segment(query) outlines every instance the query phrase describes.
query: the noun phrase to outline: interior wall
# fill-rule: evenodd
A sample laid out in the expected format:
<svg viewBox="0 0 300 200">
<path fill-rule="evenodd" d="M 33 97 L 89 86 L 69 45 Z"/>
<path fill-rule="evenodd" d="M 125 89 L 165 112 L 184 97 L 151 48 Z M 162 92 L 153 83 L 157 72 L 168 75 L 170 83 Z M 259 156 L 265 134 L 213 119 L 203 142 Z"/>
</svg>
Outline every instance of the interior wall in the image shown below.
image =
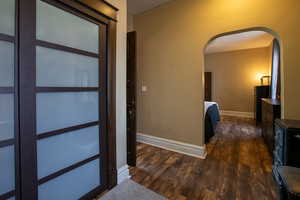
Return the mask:
<svg viewBox="0 0 300 200">
<path fill-rule="evenodd" d="M 116 59 L 116 87 L 117 85 L 116 92 L 116 134 L 117 156 L 117 167 L 118 169 L 127 164 L 127 160 L 126 133 L 126 46 L 127 40 L 126 42 L 127 28 L 127 0 L 106 0 L 110 3 L 119 9 L 117 19 L 118 20 L 117 25 L 117 36 Z"/>
<path fill-rule="evenodd" d="M 127 14 L 127 32 L 131 32 L 134 31 L 134 18 L 132 14 L 128 13 Z"/>
<path fill-rule="evenodd" d="M 300 119 L 300 94 L 299 90 L 300 58 L 299 54 L 300 44 L 300 28 L 299 24 L 300 18 L 300 1 L 296 0 L 242 0 L 174 0 L 159 7 L 135 16 L 134 21 L 138 39 L 137 43 L 138 47 L 138 131 L 142 133 L 197 145 L 203 145 L 203 98 L 204 94 L 203 89 L 204 56 L 203 51 L 208 41 L 217 35 L 233 31 L 248 29 L 254 27 L 267 27 L 260 30 L 273 30 L 280 39 L 282 58 L 282 103 L 283 107 L 282 114 L 283 118 Z M 141 85 L 145 85 L 149 88 L 147 92 L 141 92 Z"/>
<path fill-rule="evenodd" d="M 263 75 L 270 75 L 270 47 L 265 47 L 263 48 L 247 49 L 234 51 L 205 54 L 205 71 L 212 72 L 212 100 L 218 103 L 221 110 L 228 111 L 248 112 L 253 113 L 254 111 L 254 87 L 260 85 L 260 77 Z"/>
</svg>

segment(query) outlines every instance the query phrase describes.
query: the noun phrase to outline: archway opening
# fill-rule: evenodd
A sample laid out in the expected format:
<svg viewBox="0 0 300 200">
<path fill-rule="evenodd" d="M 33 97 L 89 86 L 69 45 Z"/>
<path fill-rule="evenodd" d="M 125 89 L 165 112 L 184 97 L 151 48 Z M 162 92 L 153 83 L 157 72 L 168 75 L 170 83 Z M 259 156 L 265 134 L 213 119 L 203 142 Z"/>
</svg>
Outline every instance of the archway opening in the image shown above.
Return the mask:
<svg viewBox="0 0 300 200">
<path fill-rule="evenodd" d="M 279 109 L 279 112 L 273 114 L 275 118 L 281 118 L 281 102 L 282 98 L 281 85 L 281 67 L 280 40 L 278 34 L 271 30 L 266 28 L 251 28 L 242 30 L 219 34 L 213 37 L 206 45 L 204 51 L 204 100 L 204 107 L 205 143 L 209 144 L 218 133 L 222 131 L 224 137 L 241 139 L 259 137 L 267 146 L 272 153 L 273 143 L 273 138 L 267 134 L 269 127 L 263 127 L 269 122 L 267 116 L 266 105 L 268 104 L 273 108 Z M 225 135 L 224 132 L 229 126 L 241 131 L 232 131 Z"/>
</svg>

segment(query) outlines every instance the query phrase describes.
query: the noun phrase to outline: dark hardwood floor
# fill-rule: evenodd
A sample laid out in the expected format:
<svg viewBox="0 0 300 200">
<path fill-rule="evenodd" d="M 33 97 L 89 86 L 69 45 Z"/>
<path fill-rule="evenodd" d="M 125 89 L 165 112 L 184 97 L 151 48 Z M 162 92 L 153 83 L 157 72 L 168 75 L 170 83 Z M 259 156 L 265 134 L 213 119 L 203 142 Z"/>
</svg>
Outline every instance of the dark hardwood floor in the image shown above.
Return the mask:
<svg viewBox="0 0 300 200">
<path fill-rule="evenodd" d="M 224 117 L 218 126 L 216 135 L 207 146 L 208 156 L 203 160 L 140 143 L 138 144 L 137 157 L 137 167 L 130 168 L 130 172 L 133 180 L 158 193 L 169 199 L 180 200 L 265 200 L 271 200 L 276 199 L 277 194 L 276 187 L 271 174 L 271 158 L 261 136 L 260 129 L 256 127 L 254 120 L 231 117 Z"/>
</svg>

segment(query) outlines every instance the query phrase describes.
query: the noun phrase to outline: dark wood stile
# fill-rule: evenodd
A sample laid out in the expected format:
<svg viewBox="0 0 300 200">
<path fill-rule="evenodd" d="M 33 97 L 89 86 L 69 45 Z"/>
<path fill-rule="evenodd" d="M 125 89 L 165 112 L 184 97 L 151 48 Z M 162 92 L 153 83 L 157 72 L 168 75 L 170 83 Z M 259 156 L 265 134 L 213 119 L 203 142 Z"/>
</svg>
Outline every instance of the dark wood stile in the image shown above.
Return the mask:
<svg viewBox="0 0 300 200">
<path fill-rule="evenodd" d="M 108 50 L 108 86 L 107 85 L 108 93 L 108 106 L 107 104 L 108 112 L 108 136 L 109 134 L 108 141 L 108 177 L 109 175 L 108 184 L 108 188 L 112 188 L 117 184 L 116 153 L 116 22 L 111 21 L 108 28 L 108 42 L 107 46 Z"/>
<path fill-rule="evenodd" d="M 14 60 L 15 61 L 14 66 L 14 97 L 14 136 L 15 141 L 14 145 L 15 149 L 15 189 L 13 192 L 13 197 L 14 195 L 16 200 L 21 199 L 21 183 L 20 178 L 19 178 L 21 174 L 20 169 L 20 145 L 19 118 L 19 38 L 20 34 L 19 27 L 19 16 L 20 0 L 15 0 L 15 39 L 14 43 L 15 47 L 14 52 L 15 53 Z"/>
<path fill-rule="evenodd" d="M 36 81 L 36 73 L 35 69 L 36 61 L 35 39 L 36 37 L 36 0 L 25 0 L 27 1 L 20 0 L 19 3 L 19 116 L 20 120 L 19 124 L 20 146 L 20 173 L 21 199 L 36 200 L 38 199 L 37 181 L 37 161 L 36 154 L 37 156 L 36 141 L 36 97 L 35 93 Z"/>
<path fill-rule="evenodd" d="M 107 101 L 108 99 L 107 88 L 108 84 L 107 69 L 108 69 L 107 65 L 107 25 L 99 24 L 99 31 L 100 29 L 99 38 L 100 44 L 99 49 L 105 49 L 106 51 L 100 51 L 99 56 L 99 64 L 100 68 L 99 73 L 99 77 L 101 77 L 99 83 L 99 88 L 101 92 L 99 94 L 99 104 L 101 109 L 103 109 L 101 112 L 99 109 L 99 117 L 100 123 L 99 130 L 100 134 L 99 141 L 99 151 L 104 155 L 108 155 L 108 141 L 110 137 L 108 137 L 109 134 L 109 130 L 107 125 L 108 121 L 108 115 L 107 113 L 109 112 L 107 107 L 108 105 Z M 111 155 L 103 157 L 99 160 L 102 172 L 108 172 L 108 161 L 108 160 L 110 156 Z M 107 186 L 108 181 L 110 178 L 108 173 L 108 176 L 101 176 L 100 179 L 100 183 Z M 106 188 L 101 187 L 101 191 L 104 191 Z M 106 131 L 106 134 L 102 134 L 100 133 L 105 133 Z"/>
</svg>

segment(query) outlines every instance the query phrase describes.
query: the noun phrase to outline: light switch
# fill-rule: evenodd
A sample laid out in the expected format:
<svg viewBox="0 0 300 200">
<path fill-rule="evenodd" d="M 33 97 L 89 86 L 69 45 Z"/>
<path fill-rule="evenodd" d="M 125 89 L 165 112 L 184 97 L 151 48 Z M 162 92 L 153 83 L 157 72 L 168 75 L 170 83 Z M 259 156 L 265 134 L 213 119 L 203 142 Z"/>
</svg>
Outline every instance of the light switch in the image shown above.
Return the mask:
<svg viewBox="0 0 300 200">
<path fill-rule="evenodd" d="M 142 86 L 142 92 L 147 92 L 147 86 Z"/>
</svg>

